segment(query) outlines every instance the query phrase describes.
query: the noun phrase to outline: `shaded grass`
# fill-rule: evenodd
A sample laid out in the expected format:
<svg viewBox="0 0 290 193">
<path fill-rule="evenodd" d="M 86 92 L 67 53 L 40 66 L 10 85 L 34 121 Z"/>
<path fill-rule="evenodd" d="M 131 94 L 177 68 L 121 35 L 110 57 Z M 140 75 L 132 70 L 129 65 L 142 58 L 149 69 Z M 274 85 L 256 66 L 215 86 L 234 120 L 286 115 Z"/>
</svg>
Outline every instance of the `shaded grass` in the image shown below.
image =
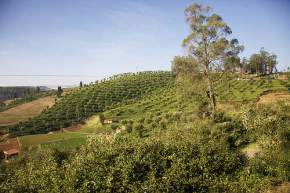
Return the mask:
<svg viewBox="0 0 290 193">
<path fill-rule="evenodd" d="M 19 137 L 22 148 L 23 149 L 29 148 L 34 146 L 41 145 L 42 147 L 51 148 L 56 148 L 60 150 L 70 150 L 75 148 L 81 145 L 82 144 L 84 144 L 87 138 L 88 137 L 92 135 L 110 131 L 108 127 L 105 127 L 101 125 L 100 121 L 98 116 L 94 116 L 90 118 L 89 118 L 84 125 L 80 126 L 79 130 L 73 131 L 67 131 L 63 132 L 61 131 L 47 134 L 29 135 Z"/>
<path fill-rule="evenodd" d="M 75 132 L 58 132 L 56 133 L 47 134 L 29 135 L 19 137 L 22 148 L 26 148 L 37 145 L 42 144 L 58 142 L 67 140 L 72 139 L 76 139 L 85 138 L 88 136 L 86 135 L 81 133 Z"/>
<path fill-rule="evenodd" d="M 42 144 L 41 147 L 48 148 L 53 148 L 57 149 L 61 151 L 68 151 L 76 148 L 80 146 L 86 142 L 86 138 L 82 137 L 78 138 L 73 138 L 56 142 L 50 142 Z"/>
</svg>

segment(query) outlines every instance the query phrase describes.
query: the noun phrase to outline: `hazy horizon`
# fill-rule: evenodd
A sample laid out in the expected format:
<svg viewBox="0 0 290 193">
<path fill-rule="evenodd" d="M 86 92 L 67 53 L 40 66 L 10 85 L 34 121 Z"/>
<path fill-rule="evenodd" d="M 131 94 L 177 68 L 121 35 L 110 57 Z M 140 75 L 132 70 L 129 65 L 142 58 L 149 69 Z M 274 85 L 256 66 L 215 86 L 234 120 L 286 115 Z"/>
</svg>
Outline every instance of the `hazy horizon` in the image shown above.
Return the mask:
<svg viewBox="0 0 290 193">
<path fill-rule="evenodd" d="M 232 37 L 237 38 L 246 49 L 240 56 L 248 56 L 259 51 L 262 46 L 268 51 L 275 53 L 278 57 L 278 69 L 283 70 L 290 65 L 290 39 L 289 35 L 290 27 L 290 2 L 286 0 L 247 0 L 243 1 L 209 0 L 199 1 L 183 0 L 178 1 L 152 0 L 131 0 L 117 1 L 109 0 L 83 1 L 29 0 L 25 1 L 19 0 L 0 0 L 0 75 L 40 75 L 44 74 L 51 75 L 77 75 L 73 77 L 7 77 L 0 76 L 0 86 L 15 86 L 78 85 L 80 81 L 87 83 L 116 74 L 127 72 L 154 70 L 170 70 L 170 62 L 175 55 L 180 55 L 185 53 L 181 46 L 181 42 L 188 34 L 188 28 L 184 18 L 184 10 L 188 4 L 195 2 L 213 7 L 214 12 L 222 16 L 232 29 L 233 33 Z"/>
</svg>

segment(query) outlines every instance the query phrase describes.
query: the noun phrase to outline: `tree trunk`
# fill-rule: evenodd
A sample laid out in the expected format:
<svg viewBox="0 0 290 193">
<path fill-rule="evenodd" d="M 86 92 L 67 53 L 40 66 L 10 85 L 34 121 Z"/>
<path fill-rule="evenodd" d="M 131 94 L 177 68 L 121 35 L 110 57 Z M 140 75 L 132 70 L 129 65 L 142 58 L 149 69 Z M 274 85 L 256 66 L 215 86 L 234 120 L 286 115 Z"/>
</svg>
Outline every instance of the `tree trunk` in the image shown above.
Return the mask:
<svg viewBox="0 0 290 193">
<path fill-rule="evenodd" d="M 208 84 L 208 88 L 210 103 L 211 113 L 211 117 L 213 117 L 215 113 L 216 107 L 215 95 L 214 93 L 213 84 L 210 73 L 209 74 L 209 70 L 207 66 L 206 69 L 206 76 Z"/>
<path fill-rule="evenodd" d="M 207 41 L 204 35 L 203 38 L 204 48 L 205 58 L 204 63 L 205 69 L 205 73 L 207 80 L 208 84 L 208 88 L 210 101 L 211 113 L 211 115 L 212 119 L 215 113 L 216 105 L 214 91 L 213 87 L 213 83 L 212 81 L 210 72 L 211 70 L 209 65 L 210 65 L 209 57 L 208 56 L 207 45 Z"/>
</svg>

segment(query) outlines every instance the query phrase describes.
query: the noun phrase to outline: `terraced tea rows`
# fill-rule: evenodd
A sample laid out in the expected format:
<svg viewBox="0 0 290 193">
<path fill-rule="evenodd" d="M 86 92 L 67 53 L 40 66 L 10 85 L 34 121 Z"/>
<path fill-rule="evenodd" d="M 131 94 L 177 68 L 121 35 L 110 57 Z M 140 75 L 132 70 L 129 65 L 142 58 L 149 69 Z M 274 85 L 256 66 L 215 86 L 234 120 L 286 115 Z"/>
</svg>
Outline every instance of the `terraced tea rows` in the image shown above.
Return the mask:
<svg viewBox="0 0 290 193">
<path fill-rule="evenodd" d="M 131 74 L 126 74 L 110 77 L 112 78 L 78 89 L 77 89 L 66 95 L 51 108 L 45 111 L 39 116 L 32 119 L 26 122 L 18 124 L 17 126 L 9 128 L 12 136 L 20 135 L 44 133 L 72 125 L 73 123 L 77 123 L 82 121 L 96 113 L 101 112 L 107 109 L 110 109 L 121 104 L 131 103 L 160 89 L 168 88 L 174 86 L 174 80 L 170 72 L 141 72 L 143 73 Z"/>
<path fill-rule="evenodd" d="M 287 91 L 287 87 L 290 87 L 288 82 L 286 81 L 271 79 L 262 78 L 256 79 L 248 79 L 236 78 L 232 77 L 227 79 L 225 78 L 221 79 L 217 84 L 216 88 L 218 101 L 247 101 L 255 99 L 257 99 L 263 92 L 268 91 Z"/>
<path fill-rule="evenodd" d="M 10 133 L 15 136 L 20 135 L 45 133 L 69 126 L 83 121 L 95 114 L 101 112 L 112 110 L 108 115 L 113 118 L 122 119 L 133 119 L 144 118 L 144 115 L 159 117 L 159 115 L 177 111 L 181 108 L 194 108 L 191 103 L 186 104 L 182 102 L 183 107 L 178 106 L 177 98 L 174 83 L 174 79 L 170 72 L 144 72 L 135 74 L 126 74 L 114 76 L 107 80 L 103 80 L 94 84 L 89 85 L 82 88 L 76 89 L 65 95 L 51 108 L 42 113 L 41 115 L 26 122 L 18 124 L 16 127 L 11 127 Z M 263 78 L 236 78 L 232 75 L 227 77 L 222 77 L 216 84 L 216 94 L 218 102 L 240 102 L 252 100 L 256 100 L 264 91 L 279 90 L 287 90 L 290 83 L 285 80 L 279 80 Z M 114 116 L 114 111 L 117 112 Z"/>
</svg>

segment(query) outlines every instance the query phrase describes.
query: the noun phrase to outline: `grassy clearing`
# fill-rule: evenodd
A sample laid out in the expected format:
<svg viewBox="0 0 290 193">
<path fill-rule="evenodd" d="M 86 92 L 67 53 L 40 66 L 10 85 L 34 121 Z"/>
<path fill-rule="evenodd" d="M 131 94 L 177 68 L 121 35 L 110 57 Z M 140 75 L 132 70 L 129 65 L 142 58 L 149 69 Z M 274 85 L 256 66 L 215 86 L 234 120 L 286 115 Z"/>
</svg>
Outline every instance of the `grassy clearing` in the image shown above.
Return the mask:
<svg viewBox="0 0 290 193">
<path fill-rule="evenodd" d="M 85 124 L 81 126 L 80 130 L 79 130 L 76 132 L 91 134 L 98 134 L 111 132 L 111 130 L 107 127 L 106 126 L 101 124 L 99 117 L 100 116 L 95 115 L 95 116 L 90 117 L 86 122 Z"/>
<path fill-rule="evenodd" d="M 80 146 L 86 142 L 86 138 L 85 137 L 82 137 L 78 138 L 73 138 L 56 142 L 50 142 L 42 144 L 41 147 L 48 148 L 52 148 L 57 149 L 61 151 L 68 151 L 76 148 Z"/>
<path fill-rule="evenodd" d="M 30 135 L 19 137 L 22 149 L 23 148 L 24 149 L 40 145 L 43 147 L 51 148 L 55 148 L 61 150 L 70 150 L 80 146 L 82 144 L 84 144 L 87 138 L 88 137 L 96 134 L 107 133 L 111 132 L 110 128 L 107 126 L 103 126 L 100 121 L 99 116 L 93 116 L 87 120 L 85 124 L 80 126 L 80 125 L 75 127 L 73 131 L 67 131 L 50 133 L 46 134 Z"/>
<path fill-rule="evenodd" d="M 19 137 L 22 148 L 26 148 L 32 146 L 43 144 L 56 142 L 63 141 L 71 139 L 82 138 L 86 138 L 87 135 L 77 132 L 58 132 L 56 133 L 45 134 L 33 135 L 28 135 L 20 137 Z"/>
<path fill-rule="evenodd" d="M 55 98 L 53 97 L 44 97 L 31 102 L 20 105 L 2 112 L 0 112 L 0 126 L 11 125 L 16 124 L 21 121 L 27 120 L 28 118 L 33 117 L 40 114 L 45 108 L 52 106 L 55 102 Z"/>
</svg>

